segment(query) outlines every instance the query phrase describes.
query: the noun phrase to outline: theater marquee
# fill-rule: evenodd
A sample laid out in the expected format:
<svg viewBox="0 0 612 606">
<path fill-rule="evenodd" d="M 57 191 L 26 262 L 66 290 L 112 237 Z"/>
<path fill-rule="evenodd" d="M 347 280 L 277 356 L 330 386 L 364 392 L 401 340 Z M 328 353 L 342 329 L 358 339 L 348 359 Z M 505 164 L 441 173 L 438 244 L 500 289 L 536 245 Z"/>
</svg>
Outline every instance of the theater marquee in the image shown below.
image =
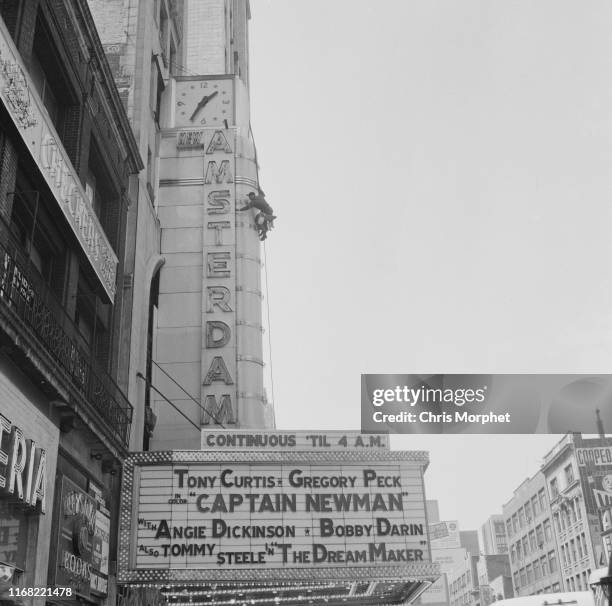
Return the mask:
<svg viewBox="0 0 612 606">
<path fill-rule="evenodd" d="M 240 585 L 246 588 L 257 585 L 257 592 L 289 582 L 308 584 L 310 594 L 340 581 L 346 596 L 356 603 L 367 588 L 370 600 L 381 602 L 414 598 L 436 578 L 436 568 L 431 562 L 422 474 L 429 461 L 425 452 L 392 452 L 381 449 L 368 452 L 213 452 L 207 451 L 138 453 L 130 456 L 125 466 L 120 535 L 119 580 L 123 583 L 159 583 L 169 587 L 214 583 L 217 588 Z M 358 583 L 363 591 L 355 591 Z"/>
</svg>

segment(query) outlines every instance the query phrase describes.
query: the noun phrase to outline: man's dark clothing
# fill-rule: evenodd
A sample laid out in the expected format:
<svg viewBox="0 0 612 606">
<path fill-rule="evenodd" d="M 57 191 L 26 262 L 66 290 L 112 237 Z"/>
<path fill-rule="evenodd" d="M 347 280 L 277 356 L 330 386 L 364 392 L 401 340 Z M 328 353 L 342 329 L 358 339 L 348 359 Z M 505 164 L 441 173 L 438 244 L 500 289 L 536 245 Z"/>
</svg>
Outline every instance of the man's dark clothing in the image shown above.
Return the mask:
<svg viewBox="0 0 612 606">
<path fill-rule="evenodd" d="M 267 202 L 263 196 L 253 195 L 255 196 L 251 196 L 245 206 L 239 209 L 240 211 L 247 210 L 251 208 L 255 208 L 267 215 L 273 215 L 273 209 Z"/>
</svg>

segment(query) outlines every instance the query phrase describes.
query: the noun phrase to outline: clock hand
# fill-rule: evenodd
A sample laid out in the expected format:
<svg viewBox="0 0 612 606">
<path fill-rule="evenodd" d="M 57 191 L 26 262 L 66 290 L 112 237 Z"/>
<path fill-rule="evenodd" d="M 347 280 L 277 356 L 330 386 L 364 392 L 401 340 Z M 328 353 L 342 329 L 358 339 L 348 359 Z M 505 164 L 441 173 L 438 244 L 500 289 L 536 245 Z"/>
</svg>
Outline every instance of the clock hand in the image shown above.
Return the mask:
<svg viewBox="0 0 612 606">
<path fill-rule="evenodd" d="M 192 121 L 193 121 L 198 112 L 214 97 L 218 94 L 218 91 L 216 91 L 211 94 L 207 96 L 208 95 L 204 95 L 200 102 L 199 102 L 190 119 Z"/>
</svg>

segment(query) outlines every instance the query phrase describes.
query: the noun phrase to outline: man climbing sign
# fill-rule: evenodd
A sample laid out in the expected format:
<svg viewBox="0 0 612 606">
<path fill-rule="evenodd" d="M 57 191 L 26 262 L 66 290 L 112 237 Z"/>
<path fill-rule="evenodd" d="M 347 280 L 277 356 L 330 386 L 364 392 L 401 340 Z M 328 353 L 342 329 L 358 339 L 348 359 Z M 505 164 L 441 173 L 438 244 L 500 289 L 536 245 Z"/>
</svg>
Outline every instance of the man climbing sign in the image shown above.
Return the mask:
<svg viewBox="0 0 612 606">
<path fill-rule="evenodd" d="M 255 217 L 255 223 L 261 242 L 267 238 L 267 232 L 274 226 L 273 222 L 276 217 L 272 208 L 265 199 L 263 191 L 259 188 L 259 193 L 250 192 L 248 195 L 249 200 L 243 207 L 237 210 L 243 211 L 254 208 L 260 211 Z"/>
</svg>

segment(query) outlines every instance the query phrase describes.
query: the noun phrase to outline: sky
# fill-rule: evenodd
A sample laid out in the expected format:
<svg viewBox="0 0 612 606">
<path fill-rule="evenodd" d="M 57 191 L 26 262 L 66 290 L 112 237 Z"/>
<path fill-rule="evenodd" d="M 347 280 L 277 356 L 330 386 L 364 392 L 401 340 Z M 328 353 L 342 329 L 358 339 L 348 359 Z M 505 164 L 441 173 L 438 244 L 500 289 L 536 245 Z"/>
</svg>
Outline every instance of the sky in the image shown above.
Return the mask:
<svg viewBox="0 0 612 606">
<path fill-rule="evenodd" d="M 266 370 L 272 383 L 278 429 L 358 429 L 361 373 L 608 372 L 612 358 L 612 237 L 612 35 L 612 4 L 600 0 L 251 0 L 250 48 L 252 125 L 260 164 L 260 183 L 278 218 L 265 246 L 271 361 Z M 439 499 L 443 519 L 459 519 L 462 527 L 471 529 L 499 510 L 522 480 L 536 472 L 542 457 L 556 441 L 556 436 L 397 436 L 392 447 L 429 449 L 431 462 L 426 478 L 428 497 Z"/>
</svg>

